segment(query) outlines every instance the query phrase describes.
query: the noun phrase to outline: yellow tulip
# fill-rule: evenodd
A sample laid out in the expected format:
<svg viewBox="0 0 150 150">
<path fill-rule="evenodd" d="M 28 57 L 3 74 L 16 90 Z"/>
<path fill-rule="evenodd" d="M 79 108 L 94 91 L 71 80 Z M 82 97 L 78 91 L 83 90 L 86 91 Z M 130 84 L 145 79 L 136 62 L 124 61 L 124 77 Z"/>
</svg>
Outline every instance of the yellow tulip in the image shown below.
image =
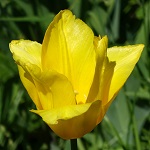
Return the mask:
<svg viewBox="0 0 150 150">
<path fill-rule="evenodd" d="M 108 44 L 107 36 L 101 37 L 95 37 L 92 31 L 84 22 L 79 19 L 76 19 L 74 15 L 68 10 L 63 10 L 57 14 L 47 30 L 42 44 L 28 40 L 15 40 L 10 43 L 10 49 L 13 55 L 13 57 L 18 66 L 20 77 L 22 82 L 31 98 L 36 106 L 37 110 L 30 110 L 40 116 L 57 135 L 64 139 L 72 139 L 81 137 L 95 128 L 102 120 L 107 110 L 117 94 L 131 73 L 140 56 L 144 46 L 143 44 L 128 46 L 107 48 Z"/>
</svg>

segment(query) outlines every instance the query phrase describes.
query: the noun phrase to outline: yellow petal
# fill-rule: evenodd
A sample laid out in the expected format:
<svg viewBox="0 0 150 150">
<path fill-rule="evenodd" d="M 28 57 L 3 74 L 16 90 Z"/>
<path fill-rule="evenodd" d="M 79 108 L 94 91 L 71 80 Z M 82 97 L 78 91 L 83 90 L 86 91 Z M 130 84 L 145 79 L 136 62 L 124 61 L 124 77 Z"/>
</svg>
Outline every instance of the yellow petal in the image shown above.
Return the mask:
<svg viewBox="0 0 150 150">
<path fill-rule="evenodd" d="M 83 136 L 85 134 L 93 130 L 97 123 L 98 114 L 100 113 L 101 103 L 100 101 L 94 101 L 96 102 L 86 104 L 76 105 L 61 107 L 61 109 L 42 110 L 30 110 L 33 112 L 41 116 L 43 120 L 47 123 L 54 132 L 62 138 L 65 139 L 70 139 L 79 138 Z"/>
<path fill-rule="evenodd" d="M 24 86 L 28 92 L 28 93 L 38 109 L 42 109 L 42 108 L 38 95 L 37 90 L 35 86 L 34 82 L 30 74 L 27 70 L 26 66 L 30 64 L 34 64 L 38 66 L 40 66 L 41 58 L 41 44 L 27 40 L 15 40 L 11 42 L 9 46 L 10 46 L 10 49 L 13 55 L 14 60 L 15 60 L 18 65 L 19 72 L 21 80 Z"/>
<path fill-rule="evenodd" d="M 10 46 L 10 49 L 13 55 L 13 57 L 17 64 L 21 65 L 23 68 L 26 64 L 27 63 L 36 64 L 39 68 L 41 65 L 41 53 L 42 47 L 40 43 L 39 45 L 39 43 L 28 40 L 15 40 L 11 42 L 9 46 Z"/>
<path fill-rule="evenodd" d="M 112 78 L 111 84 L 110 85 L 110 89 L 109 93 L 108 100 L 111 100 L 114 95 L 118 92 L 125 82 L 131 73 L 135 65 L 139 59 L 139 58 L 144 47 L 144 45 L 140 44 L 138 45 L 132 45 L 121 47 L 116 47 L 108 48 L 107 52 L 109 60 L 111 61 L 115 61 L 116 64 L 114 70 L 114 74 Z"/>
<path fill-rule="evenodd" d="M 106 113 L 114 99 L 112 98 L 110 101 L 105 104 L 102 104 L 100 113 L 99 113 L 97 121 L 97 125 L 102 121 Z"/>
<path fill-rule="evenodd" d="M 109 62 L 108 58 L 107 57 L 107 50 L 108 40 L 106 36 L 104 36 L 101 40 L 100 37 L 95 37 L 95 48 L 97 61 L 96 66 L 94 79 L 89 93 L 87 102 L 90 102 L 94 100 L 100 100 L 102 101 L 102 105 L 104 105 L 104 103 L 108 101 L 108 96 L 110 84 L 113 75 L 115 63 L 113 62 Z"/>
<path fill-rule="evenodd" d="M 42 46 L 42 60 L 43 70 L 46 68 L 53 69 L 62 74 L 66 76 L 72 84 L 76 93 L 77 93 L 76 100 L 77 98 L 77 103 L 85 103 L 93 78 L 95 69 L 95 53 L 93 43 L 94 36 L 92 30 L 83 22 L 79 19 L 75 19 L 75 18 L 69 10 L 64 10 L 66 11 L 62 11 L 55 17 L 53 22 L 51 23 L 46 32 Z"/>
<path fill-rule="evenodd" d="M 44 110 L 45 109 L 60 108 L 66 105 L 75 105 L 76 103 L 75 98 L 75 94 L 72 86 L 68 79 L 64 76 L 56 72 L 57 71 L 48 70 L 40 72 L 41 71 L 37 72 L 38 71 L 33 69 L 36 67 L 32 66 L 33 67 L 29 66 L 28 70 L 32 75 L 36 88 L 37 89 L 41 104 Z"/>
<path fill-rule="evenodd" d="M 19 70 L 21 77 L 21 79 L 31 98 L 32 98 L 38 109 L 50 109 L 54 107 L 58 107 L 66 105 L 71 105 L 76 103 L 75 100 L 75 95 L 71 84 L 66 77 L 60 74 L 55 71 L 48 70 L 42 71 L 40 67 L 42 65 L 40 64 L 41 60 L 40 58 L 41 52 L 41 46 L 39 43 L 26 40 L 20 40 L 18 41 L 14 41 L 10 44 L 10 48 L 13 54 L 13 56 L 18 65 L 20 65 Z M 20 68 L 22 67 L 23 69 Z"/>
<path fill-rule="evenodd" d="M 38 94 L 38 92 L 36 88 L 33 80 L 30 74 L 26 71 L 20 66 L 18 64 L 18 67 L 20 78 L 23 84 L 31 98 L 35 104 L 38 110 L 39 109 L 43 109 L 43 108 L 40 101 Z"/>
</svg>

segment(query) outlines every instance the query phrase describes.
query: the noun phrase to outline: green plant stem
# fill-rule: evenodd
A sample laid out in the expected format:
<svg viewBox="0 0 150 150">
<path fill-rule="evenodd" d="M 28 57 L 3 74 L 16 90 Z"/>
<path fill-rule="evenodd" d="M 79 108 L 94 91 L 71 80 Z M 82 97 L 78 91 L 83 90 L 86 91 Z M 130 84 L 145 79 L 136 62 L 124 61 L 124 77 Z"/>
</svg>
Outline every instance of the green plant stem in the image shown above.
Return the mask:
<svg viewBox="0 0 150 150">
<path fill-rule="evenodd" d="M 133 126 L 132 125 L 133 129 L 133 133 L 135 138 L 136 148 L 137 150 L 141 150 L 141 148 L 139 136 L 138 132 L 137 125 L 135 117 L 134 109 L 135 105 L 135 99 L 133 105 L 130 100 L 126 101 L 128 102 L 129 109 L 131 113 L 131 118 Z M 136 98 L 136 95 L 135 96 Z"/>
<path fill-rule="evenodd" d="M 106 115 L 104 119 L 108 125 L 114 133 L 118 139 L 119 142 L 123 149 L 127 149 L 126 148 L 123 141 L 122 140 L 118 132 L 111 122 L 110 121 Z"/>
<path fill-rule="evenodd" d="M 77 150 L 77 139 L 72 139 L 70 140 L 71 146 L 71 150 Z"/>
<path fill-rule="evenodd" d="M 134 114 L 132 114 L 133 128 L 133 130 L 135 138 L 136 146 L 137 150 L 141 150 L 140 141 L 137 127 L 136 120 Z"/>
</svg>

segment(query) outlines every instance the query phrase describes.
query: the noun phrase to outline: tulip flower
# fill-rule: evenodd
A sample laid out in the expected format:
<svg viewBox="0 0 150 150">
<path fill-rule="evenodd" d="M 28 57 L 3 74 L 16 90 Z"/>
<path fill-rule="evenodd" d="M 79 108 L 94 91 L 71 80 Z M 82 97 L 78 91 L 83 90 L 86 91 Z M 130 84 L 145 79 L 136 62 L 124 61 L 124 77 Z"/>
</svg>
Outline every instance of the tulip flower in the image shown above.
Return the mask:
<svg viewBox="0 0 150 150">
<path fill-rule="evenodd" d="M 76 19 L 70 10 L 64 10 L 59 12 L 49 26 L 45 34 L 44 39 L 42 44 L 28 40 L 13 40 L 10 44 L 10 49 L 17 64 L 21 80 L 28 93 L 36 106 L 36 110 L 31 110 L 31 112 L 38 114 L 57 135 L 64 139 L 73 139 L 81 137 L 95 128 L 102 120 L 110 105 L 129 76 L 134 68 L 135 65 L 139 59 L 144 46 L 141 44 L 108 48 L 108 41 L 107 36 L 101 37 L 102 36 L 95 37 L 89 26 L 79 19 Z"/>
</svg>

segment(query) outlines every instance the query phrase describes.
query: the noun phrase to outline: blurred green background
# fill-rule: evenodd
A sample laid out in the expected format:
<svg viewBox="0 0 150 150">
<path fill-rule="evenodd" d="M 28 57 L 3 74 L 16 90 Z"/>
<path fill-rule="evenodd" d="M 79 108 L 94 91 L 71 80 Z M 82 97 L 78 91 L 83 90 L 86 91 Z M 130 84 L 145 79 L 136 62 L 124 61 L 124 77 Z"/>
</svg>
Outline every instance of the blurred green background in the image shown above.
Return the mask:
<svg viewBox="0 0 150 150">
<path fill-rule="evenodd" d="M 107 35 L 109 39 L 109 46 L 118 45 L 124 45 L 140 43 L 146 44 L 141 57 L 132 74 L 111 106 L 107 114 L 101 123 L 90 133 L 78 140 L 78 150 L 150 150 L 150 72 L 149 74 L 150 66 L 150 0 L 50 0 L 0 0 L 0 149 L 3 150 L 58 150 L 70 148 L 69 141 L 62 140 L 54 134 L 46 124 L 42 121 L 40 117 L 28 111 L 35 107 L 19 79 L 17 67 L 12 58 L 8 45 L 11 40 L 24 38 L 37 41 L 41 43 L 47 27 L 57 13 L 63 9 L 71 9 L 75 15 L 87 23 L 93 30 L 96 35 Z"/>
</svg>

